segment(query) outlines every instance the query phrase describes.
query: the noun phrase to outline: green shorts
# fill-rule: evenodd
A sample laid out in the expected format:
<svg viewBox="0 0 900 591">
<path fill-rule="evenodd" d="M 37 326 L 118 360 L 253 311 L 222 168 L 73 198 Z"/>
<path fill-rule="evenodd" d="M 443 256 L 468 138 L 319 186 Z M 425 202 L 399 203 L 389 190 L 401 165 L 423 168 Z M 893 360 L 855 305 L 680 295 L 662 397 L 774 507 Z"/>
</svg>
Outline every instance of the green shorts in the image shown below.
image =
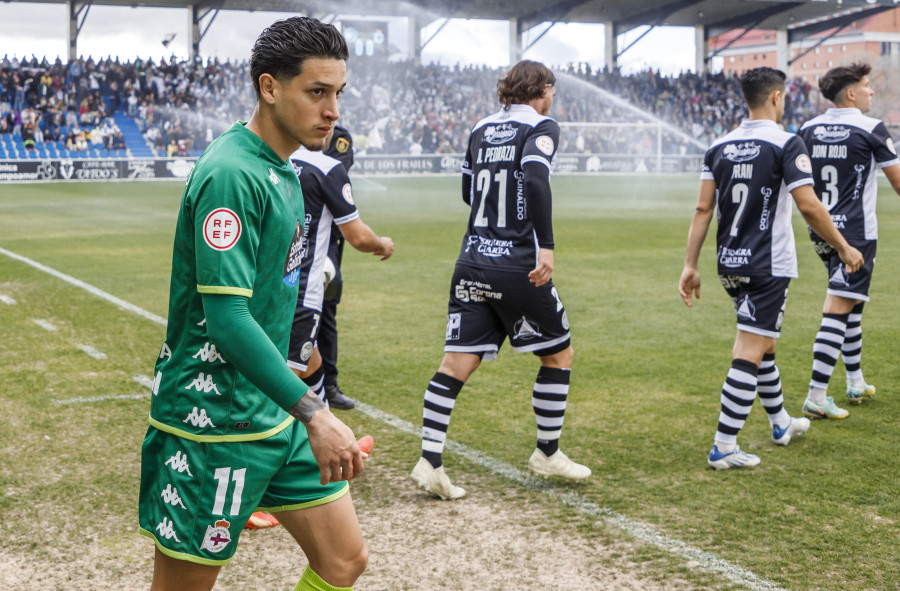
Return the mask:
<svg viewBox="0 0 900 591">
<path fill-rule="evenodd" d="M 139 505 L 140 532 L 154 539 L 160 551 L 171 557 L 207 565 L 222 565 L 230 561 L 235 551 L 239 535 L 253 512 L 260 509 L 274 512 L 306 508 L 329 503 L 343 496 L 348 490 L 348 482 L 320 484 L 320 471 L 310 448 L 305 427 L 295 420 L 290 427 L 266 439 L 237 442 L 197 442 L 149 427 L 143 443 Z"/>
</svg>

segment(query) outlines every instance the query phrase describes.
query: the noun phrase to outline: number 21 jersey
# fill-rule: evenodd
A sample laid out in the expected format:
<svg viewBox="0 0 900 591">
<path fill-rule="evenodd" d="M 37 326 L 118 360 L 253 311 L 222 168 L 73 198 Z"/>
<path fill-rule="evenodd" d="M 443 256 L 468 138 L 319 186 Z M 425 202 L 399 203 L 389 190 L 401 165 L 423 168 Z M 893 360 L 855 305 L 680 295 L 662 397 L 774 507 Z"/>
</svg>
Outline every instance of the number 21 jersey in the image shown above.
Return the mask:
<svg viewBox="0 0 900 591">
<path fill-rule="evenodd" d="M 552 118 L 541 115 L 529 105 L 515 104 L 479 121 L 472 130 L 461 172 L 471 178 L 471 188 L 466 200 L 471 207 L 468 226 L 457 262 L 484 269 L 531 270 L 536 266 L 538 247 L 536 224 L 548 229 L 551 236 L 550 220 L 533 220 L 534 210 L 539 201 L 549 218 L 550 200 L 549 182 L 542 184 L 545 194 L 526 194 L 526 174 L 522 167 L 531 162 L 547 168 L 536 169 L 549 178 L 559 139 L 559 126 Z"/>
</svg>

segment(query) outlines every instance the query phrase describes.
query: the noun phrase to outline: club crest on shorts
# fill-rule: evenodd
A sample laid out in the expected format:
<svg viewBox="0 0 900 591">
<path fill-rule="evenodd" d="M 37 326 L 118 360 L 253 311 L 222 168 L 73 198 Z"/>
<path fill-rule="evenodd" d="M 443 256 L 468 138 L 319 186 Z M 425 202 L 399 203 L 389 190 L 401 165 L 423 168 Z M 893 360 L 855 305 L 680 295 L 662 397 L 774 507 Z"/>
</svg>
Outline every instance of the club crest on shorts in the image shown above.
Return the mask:
<svg viewBox="0 0 900 591">
<path fill-rule="evenodd" d="M 309 360 L 312 354 L 314 348 L 312 342 L 308 341 L 303 344 L 300 353 L 301 360 L 305 362 Z"/>
<path fill-rule="evenodd" d="M 231 541 L 230 533 L 228 529 L 231 523 L 224 519 L 216 522 L 214 526 L 208 526 L 202 543 L 200 547 L 201 550 L 207 550 L 213 553 L 218 553 L 224 549 Z"/>
</svg>

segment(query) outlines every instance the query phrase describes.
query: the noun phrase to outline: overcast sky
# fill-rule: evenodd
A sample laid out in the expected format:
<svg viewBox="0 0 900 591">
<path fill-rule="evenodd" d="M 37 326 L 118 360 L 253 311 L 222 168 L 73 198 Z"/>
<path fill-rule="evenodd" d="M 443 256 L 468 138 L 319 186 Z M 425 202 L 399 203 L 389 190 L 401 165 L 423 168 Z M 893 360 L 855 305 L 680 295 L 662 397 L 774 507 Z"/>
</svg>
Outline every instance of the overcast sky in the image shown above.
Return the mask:
<svg viewBox="0 0 900 591">
<path fill-rule="evenodd" d="M 128 8 L 94 5 L 89 10 L 78 40 L 79 55 L 101 58 L 111 55 L 124 59 L 168 57 L 174 53 L 180 59 L 188 56 L 188 11 L 184 9 L 149 8 Z M 65 4 L 46 4 L 23 2 L 1 2 L 0 7 L 0 55 L 29 57 L 33 54 L 53 60 L 58 56 L 65 60 L 67 53 L 67 9 Z M 422 55 L 424 63 L 482 63 L 494 66 L 509 65 L 508 22 L 454 19 L 427 44 Z M 693 69 L 694 47 L 693 29 L 688 27 L 660 27 L 651 32 L 620 58 L 620 67 L 627 72 L 645 70 L 649 67 L 671 74 Z M 251 12 L 219 11 L 201 45 L 201 55 L 236 60 L 247 59 L 253 43 L 260 31 L 276 20 L 287 17 L 289 13 Z M 603 65 L 603 25 L 557 24 L 523 56 L 557 66 L 576 61 L 588 62 L 594 66 Z M 405 19 L 394 19 L 389 30 L 390 44 L 406 49 Z M 619 46 L 624 47 L 642 33 L 641 28 L 619 37 Z M 425 27 L 422 34 L 423 41 L 431 37 L 444 21 L 436 21 Z M 526 33 L 525 44 L 539 35 L 547 25 L 541 25 Z M 176 35 L 167 48 L 161 44 L 167 34 Z M 343 15 L 337 20 L 355 18 Z"/>
</svg>

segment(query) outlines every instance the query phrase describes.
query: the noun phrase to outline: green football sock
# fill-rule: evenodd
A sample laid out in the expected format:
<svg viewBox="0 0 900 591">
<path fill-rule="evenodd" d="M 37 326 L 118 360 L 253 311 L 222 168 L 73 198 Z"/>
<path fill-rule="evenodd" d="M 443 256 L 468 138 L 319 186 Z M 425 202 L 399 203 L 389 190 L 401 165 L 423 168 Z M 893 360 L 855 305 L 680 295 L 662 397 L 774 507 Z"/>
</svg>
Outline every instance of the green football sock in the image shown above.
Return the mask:
<svg viewBox="0 0 900 591">
<path fill-rule="evenodd" d="M 293 591 L 352 591 L 352 587 L 336 587 L 331 585 L 326 582 L 308 566 L 307 566 L 300 580 Z"/>
</svg>

